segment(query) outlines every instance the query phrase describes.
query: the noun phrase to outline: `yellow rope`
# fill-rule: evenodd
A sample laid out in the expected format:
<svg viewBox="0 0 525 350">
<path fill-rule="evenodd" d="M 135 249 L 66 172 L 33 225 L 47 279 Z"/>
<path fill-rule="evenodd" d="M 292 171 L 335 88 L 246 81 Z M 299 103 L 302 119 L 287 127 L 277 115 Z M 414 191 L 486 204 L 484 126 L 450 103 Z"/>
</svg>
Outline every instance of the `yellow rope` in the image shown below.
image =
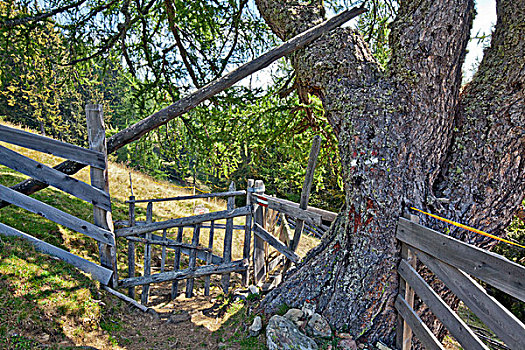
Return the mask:
<svg viewBox="0 0 525 350">
<path fill-rule="evenodd" d="M 517 246 L 521 248 L 525 249 L 525 246 L 519 244 L 499 237 L 485 232 L 465 225 L 461 224 L 445 218 L 432 214 L 416 208 L 412 207 L 410 208 L 414 210 L 429 216 L 445 222 L 472 232 L 480 234 L 490 238 L 494 239 L 513 245 Z"/>
</svg>

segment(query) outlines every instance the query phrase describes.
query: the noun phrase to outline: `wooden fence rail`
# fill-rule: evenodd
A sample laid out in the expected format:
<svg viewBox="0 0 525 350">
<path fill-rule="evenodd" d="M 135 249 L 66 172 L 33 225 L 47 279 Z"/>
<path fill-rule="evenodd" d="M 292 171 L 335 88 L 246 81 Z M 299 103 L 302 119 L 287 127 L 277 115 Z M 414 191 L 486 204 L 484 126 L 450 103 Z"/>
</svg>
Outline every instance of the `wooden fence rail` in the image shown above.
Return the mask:
<svg viewBox="0 0 525 350">
<path fill-rule="evenodd" d="M 481 249 L 435 231 L 411 221 L 401 218 L 398 224 L 397 237 L 403 244 L 402 250 L 411 254 L 404 254 L 398 269 L 400 277 L 400 291 L 395 304 L 404 325 L 398 329 L 398 348 L 411 349 L 411 330 L 427 349 L 443 349 L 441 345 L 413 309 L 413 301 L 406 298 L 408 289 L 413 289 L 414 293 L 430 308 L 432 312 L 445 326 L 456 340 L 466 349 L 489 349 L 482 341 L 439 296 L 416 271 L 415 257 L 426 266 L 489 328 L 511 349 L 522 349 L 525 337 L 525 325 L 486 292 L 484 288 L 473 279 L 471 275 L 525 302 L 525 268 L 499 255 Z M 406 259 L 409 255 L 413 256 L 412 261 Z"/>
</svg>

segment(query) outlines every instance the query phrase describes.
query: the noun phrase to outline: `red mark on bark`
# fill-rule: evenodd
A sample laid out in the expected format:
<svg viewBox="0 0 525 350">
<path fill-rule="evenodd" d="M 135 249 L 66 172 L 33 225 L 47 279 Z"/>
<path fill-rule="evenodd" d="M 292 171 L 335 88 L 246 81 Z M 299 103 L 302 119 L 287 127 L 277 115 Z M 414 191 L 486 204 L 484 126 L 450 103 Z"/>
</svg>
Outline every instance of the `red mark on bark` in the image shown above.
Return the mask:
<svg viewBox="0 0 525 350">
<path fill-rule="evenodd" d="M 352 154 L 352 155 L 354 158 L 357 157 L 357 152 L 354 151 Z"/>
<path fill-rule="evenodd" d="M 375 156 L 379 153 L 377 151 L 373 150 L 371 153 L 372 156 Z"/>
<path fill-rule="evenodd" d="M 368 226 L 373 219 L 373 216 L 370 216 L 365 222 L 363 226 L 365 227 Z"/>
<path fill-rule="evenodd" d="M 356 233 L 359 227 L 360 225 L 361 227 L 361 215 L 358 213 L 356 213 L 354 217 L 354 233 Z"/>
<path fill-rule="evenodd" d="M 336 252 L 340 250 L 341 248 L 341 246 L 339 242 L 336 242 L 335 246 L 334 244 L 334 252 Z"/>
</svg>

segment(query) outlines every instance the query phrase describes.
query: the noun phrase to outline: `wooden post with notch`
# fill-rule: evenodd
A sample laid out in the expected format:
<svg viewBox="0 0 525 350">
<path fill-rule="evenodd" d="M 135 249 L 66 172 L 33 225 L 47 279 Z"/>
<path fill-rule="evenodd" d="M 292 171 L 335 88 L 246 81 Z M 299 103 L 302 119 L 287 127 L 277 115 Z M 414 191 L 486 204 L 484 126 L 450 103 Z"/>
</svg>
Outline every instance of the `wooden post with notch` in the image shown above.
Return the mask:
<svg viewBox="0 0 525 350">
<path fill-rule="evenodd" d="M 254 277 L 254 284 L 257 285 L 266 277 L 265 252 L 265 241 L 260 237 L 254 234 L 254 250 L 253 255 Z M 256 205 L 254 216 L 254 221 L 262 227 L 264 227 L 264 217 L 263 206 L 259 205 Z M 255 186 L 253 190 L 253 194 L 264 194 L 265 190 L 264 184 L 262 180 L 255 181 Z"/>
<path fill-rule="evenodd" d="M 251 241 L 251 237 L 252 213 L 245 216 L 245 231 L 243 251 L 243 259 L 247 259 L 249 262 L 250 255 Z M 251 192 L 253 191 L 254 183 L 254 179 L 248 179 L 247 191 L 246 204 L 247 206 L 251 205 Z M 249 281 L 249 269 L 242 273 L 242 285 L 247 288 Z"/>
<path fill-rule="evenodd" d="M 210 224 L 209 239 L 209 245 L 208 243 L 209 252 L 207 253 L 206 262 L 207 266 L 212 264 L 213 246 L 215 222 L 213 219 Z M 212 276 L 208 275 L 205 278 L 205 290 L 204 294 L 205 296 L 209 296 L 210 292 L 210 287 L 211 277 Z"/>
<path fill-rule="evenodd" d="M 181 247 L 176 247 L 175 250 L 174 265 L 174 269 L 175 271 L 180 270 L 181 252 Z M 176 298 L 178 294 L 178 280 L 172 281 L 171 298 L 172 300 Z M 181 243 L 182 244 L 184 227 L 182 226 L 178 228 L 176 242 Z"/>
<path fill-rule="evenodd" d="M 103 109 L 101 104 L 88 104 L 86 107 L 86 115 L 89 145 L 91 149 L 105 154 L 105 163 L 106 165 L 104 170 L 93 167 L 90 168 L 91 185 L 109 194 L 108 162 L 107 161 L 107 147 L 105 133 L 105 126 L 103 118 Z M 101 265 L 113 271 L 112 279 L 109 283 L 110 287 L 115 287 L 118 283 L 116 248 L 116 243 L 114 247 L 102 243 L 98 243 Z M 114 229 L 111 211 L 105 210 L 94 205 L 94 224 L 107 230 L 112 233 L 114 242 L 116 242 L 115 238 Z"/>
<path fill-rule="evenodd" d="M 232 250 L 233 228 L 233 218 L 228 218 L 226 222 L 223 255 L 223 263 L 230 263 L 232 258 Z M 222 287 L 225 294 L 228 294 L 229 287 L 230 281 L 230 273 L 226 273 L 222 275 L 221 280 Z M 227 210 L 233 210 L 235 207 L 235 196 L 230 196 L 227 200 Z M 231 192 L 235 191 L 236 187 L 234 182 L 230 182 L 229 191 Z"/>
<path fill-rule="evenodd" d="M 186 292 L 185 294 L 186 298 L 191 298 L 193 295 L 194 282 L 194 278 L 188 278 L 186 281 Z M 192 246 L 197 247 L 199 243 L 200 232 L 201 224 L 199 223 L 195 225 L 193 235 L 192 242 Z M 188 268 L 192 270 L 196 269 L 196 249 L 191 249 L 189 256 L 189 264 Z"/>
</svg>

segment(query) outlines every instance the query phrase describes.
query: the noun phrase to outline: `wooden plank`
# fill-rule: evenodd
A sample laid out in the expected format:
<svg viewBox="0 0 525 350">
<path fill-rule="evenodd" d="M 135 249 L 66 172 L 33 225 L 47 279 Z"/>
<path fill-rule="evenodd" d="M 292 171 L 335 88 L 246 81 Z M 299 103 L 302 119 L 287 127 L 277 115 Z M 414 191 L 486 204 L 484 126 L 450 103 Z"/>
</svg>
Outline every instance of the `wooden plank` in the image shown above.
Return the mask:
<svg viewBox="0 0 525 350">
<path fill-rule="evenodd" d="M 153 309 L 151 309 L 137 302 L 133 299 L 129 297 L 125 296 L 125 295 L 106 286 L 102 286 L 103 289 L 112 294 L 129 303 L 140 310 L 144 312 L 148 312 Z M 135 287 L 131 287 L 129 288 L 133 288 Z"/>
<path fill-rule="evenodd" d="M 105 192 L 47 166 L 15 152 L 0 145 L 0 164 L 1 164 L 26 175 L 52 186 L 94 205 L 109 211 L 111 210 L 111 204 L 109 195 Z"/>
<path fill-rule="evenodd" d="M 175 272 L 179 270 L 180 270 L 181 250 L 180 246 L 179 247 L 175 249 L 174 268 Z M 172 300 L 176 298 L 178 294 L 178 280 L 172 281 L 171 298 Z M 178 243 L 182 243 L 183 233 L 184 227 L 178 227 L 178 231 L 176 241 Z M 155 235 L 153 235 L 153 238 L 155 238 Z"/>
<path fill-rule="evenodd" d="M 123 228 L 116 231 L 117 237 L 123 237 L 133 235 L 139 235 L 143 233 L 172 228 L 173 227 L 188 226 L 198 224 L 207 221 L 226 219 L 246 215 L 251 212 L 251 207 L 246 206 L 230 210 L 220 211 L 199 215 L 174 219 L 133 227 Z"/>
<path fill-rule="evenodd" d="M 306 212 L 307 211 L 310 213 L 316 214 L 320 215 L 323 221 L 332 222 L 336 219 L 337 215 L 337 213 L 310 206 L 307 206 Z M 299 208 L 299 203 L 297 203 L 284 199 L 276 197 L 272 197 L 263 194 L 261 197 L 267 200 L 270 199 L 274 202 L 277 202 L 285 204 L 289 206 L 292 206 L 296 208 Z"/>
<path fill-rule="evenodd" d="M 196 195 L 184 196 L 171 197 L 165 198 L 152 199 L 134 200 L 135 203 L 157 202 L 172 201 L 187 200 L 203 198 L 226 197 L 246 195 L 246 191 L 242 190 L 238 191 L 233 191 L 213 193 L 205 193 Z"/>
<path fill-rule="evenodd" d="M 214 229 L 215 223 L 213 220 L 210 225 L 209 238 L 209 242 L 208 247 L 209 251 L 207 255 L 206 262 L 207 266 L 212 264 L 212 257 L 214 233 Z M 205 296 L 209 296 L 210 294 L 210 287 L 211 277 L 212 276 L 208 275 L 205 278 L 205 293 L 204 291 Z"/>
<path fill-rule="evenodd" d="M 398 295 L 395 302 L 395 306 L 397 310 L 402 317 L 414 332 L 425 349 L 432 350 L 443 350 L 445 349 L 439 341 L 426 325 L 419 317 L 410 306 L 405 299 Z"/>
<path fill-rule="evenodd" d="M 162 244 L 161 261 L 161 272 L 164 272 L 165 268 L 166 253 L 166 249 L 167 245 Z M 167 229 L 165 229 L 164 228 L 162 237 L 164 241 L 167 237 Z"/>
<path fill-rule="evenodd" d="M 321 137 L 318 135 L 316 135 L 313 140 L 310 153 L 301 195 L 300 201 L 299 208 L 305 210 L 307 209 L 314 174 L 321 143 Z M 289 247 L 295 252 L 299 244 L 302 232 L 304 221 L 298 218 L 296 222 L 296 226 L 293 239 Z"/>
<path fill-rule="evenodd" d="M 151 275 L 151 254 L 152 256 L 151 248 L 151 244 L 145 243 L 144 254 L 143 276 L 147 276 Z M 144 306 L 148 304 L 150 286 L 147 284 L 143 285 L 141 295 L 141 302 Z M 147 206 L 146 215 L 146 224 L 150 224 L 153 220 L 153 203 L 149 202 Z M 152 232 L 145 233 L 145 238 L 147 241 L 151 241 L 152 237 L 151 238 Z"/>
<path fill-rule="evenodd" d="M 8 127 L 0 124 L 0 140 L 8 143 L 35 150 L 41 152 L 54 155 L 63 158 L 75 161 L 82 164 L 96 167 L 104 170 L 106 166 L 105 155 L 101 152 L 83 148 L 78 146 L 55 140 L 50 138 L 13 128 Z"/>
<path fill-rule="evenodd" d="M 454 238 L 447 236 L 425 227 L 411 222 L 400 217 L 397 233 L 397 238 L 402 241 L 459 269 L 525 302 L 525 267 L 515 263 L 499 255 L 462 242 Z"/>
<path fill-rule="evenodd" d="M 524 345 L 525 337 L 525 325 L 494 298 L 488 295 L 483 287 L 468 275 L 452 266 L 440 261 L 421 251 L 415 251 L 419 258 L 456 296 L 460 298 L 469 309 L 507 345 L 512 349 L 518 349 Z"/>
<path fill-rule="evenodd" d="M 267 274 L 265 259 L 265 248 L 266 242 L 259 236 L 254 234 L 253 266 L 254 268 L 254 284 L 257 285 L 265 279 Z M 262 206 L 259 205 L 255 207 L 254 214 L 254 223 L 258 223 L 262 227 L 264 224 L 264 215 Z M 262 180 L 255 181 L 255 186 L 256 194 L 264 194 L 265 187 Z"/>
<path fill-rule="evenodd" d="M 251 242 L 251 238 L 252 212 L 245 216 L 245 232 L 243 246 L 243 259 L 249 261 L 250 255 Z M 247 188 L 246 205 L 249 206 L 251 205 L 251 197 L 250 193 L 254 185 L 254 179 L 248 179 Z M 242 274 L 241 278 L 241 282 L 244 287 L 247 287 L 249 283 L 249 277 L 248 270 Z"/>
<path fill-rule="evenodd" d="M 140 138 L 150 131 L 186 113 L 202 102 L 219 93 L 253 73 L 266 67 L 275 61 L 309 44 L 325 33 L 345 23 L 367 11 L 363 6 L 344 11 L 328 20 L 300 34 L 253 60 L 235 69 L 226 75 L 197 90 L 178 101 L 112 136 L 108 141 L 108 153 L 112 153 L 124 146 Z M 32 194 L 46 187 L 46 185 L 30 179 L 14 186 L 16 190 L 26 194 Z M 57 165 L 57 169 L 70 175 L 79 171 L 83 167 L 72 161 L 67 161 Z M 0 202 L 0 208 L 6 206 L 6 202 Z"/>
<path fill-rule="evenodd" d="M 269 196 L 264 196 L 265 200 L 268 204 L 268 208 L 282 212 L 295 218 L 301 220 L 309 222 L 315 225 L 321 225 L 322 221 L 322 216 L 319 214 L 311 212 L 301 209 L 297 206 L 293 206 L 282 202 L 273 200 L 273 198 Z M 254 196 L 257 203 L 261 203 L 261 198 L 256 198 L 259 196 Z"/>
<path fill-rule="evenodd" d="M 256 222 L 254 225 L 254 234 L 261 238 L 273 247 L 282 254 L 292 261 L 296 263 L 301 259 L 297 255 L 297 254 L 287 247 L 281 242 L 262 227 Z"/>
<path fill-rule="evenodd" d="M 402 341 L 400 349 L 405 350 L 410 350 L 412 347 L 412 330 L 408 323 L 405 320 L 402 324 Z M 403 287 L 399 289 L 403 291 L 401 295 L 402 295 L 410 308 L 413 309 L 414 305 L 415 298 L 415 294 L 413 288 L 409 285 L 406 284 L 404 280 L 400 277 L 400 284 Z M 409 263 L 411 267 L 415 269 L 417 265 L 417 260 L 415 255 L 412 249 L 407 248 L 410 247 L 402 242 L 401 253 L 401 258 L 405 260 Z"/>
<path fill-rule="evenodd" d="M 30 197 L 22 194 L 0 184 L 0 199 L 1 199 L 55 222 L 99 241 L 113 246 L 115 243 L 112 233 L 99 227 L 71 215 L 44 203 Z"/>
<path fill-rule="evenodd" d="M 193 295 L 194 279 L 192 278 L 188 278 L 186 282 L 186 298 L 191 298 Z M 189 257 L 189 268 L 190 270 L 194 270 L 196 266 L 196 251 L 195 249 L 191 249 Z M 192 245 L 197 246 L 199 243 L 200 230 L 200 226 L 201 225 L 197 224 L 194 229 L 192 241 Z"/>
<path fill-rule="evenodd" d="M 196 252 L 196 258 L 206 263 L 208 254 L 205 248 L 201 250 L 197 249 Z M 212 264 L 221 264 L 223 261 L 222 257 L 212 254 Z M 180 253 L 182 254 L 189 255 L 191 250 L 193 250 L 183 245 L 180 248 Z M 172 243 L 175 247 L 175 252 L 177 255 L 177 249 L 179 249 L 180 243 L 175 240 L 166 239 L 167 242 Z M 153 241 L 162 240 L 162 236 L 160 236 L 155 234 L 151 234 Z M 183 229 L 183 227 L 180 227 L 179 230 Z M 178 234 L 177 237 L 178 240 Z M 182 242 L 182 237 L 181 240 Z"/>
<path fill-rule="evenodd" d="M 245 230 L 246 225 L 234 225 L 232 226 L 233 230 Z M 214 229 L 226 229 L 226 225 L 224 224 L 219 223 L 215 223 L 215 225 Z M 212 227 L 209 225 L 201 225 L 201 229 L 202 228 L 210 229 Z"/>
<path fill-rule="evenodd" d="M 90 167 L 90 171 L 91 185 L 105 192 L 109 195 L 109 182 L 107 162 L 107 152 L 105 132 L 105 127 L 103 118 L 102 105 L 88 104 L 86 107 L 86 114 L 88 137 L 90 149 L 104 154 L 106 166 L 103 170 L 95 167 Z M 116 252 L 114 245 L 110 245 L 98 242 L 101 265 L 105 267 L 113 270 L 113 279 L 109 286 L 116 286 L 118 279 L 118 270 Z M 112 236 L 113 241 L 115 241 L 114 229 L 111 210 L 107 210 L 94 206 L 93 208 L 94 224 L 110 232 Z"/>
<path fill-rule="evenodd" d="M 147 238 L 143 238 L 131 236 L 127 236 L 126 239 L 135 242 L 143 243 L 149 245 L 156 245 L 173 248 L 178 247 L 184 247 L 188 249 L 193 249 L 208 252 L 209 250 L 208 248 L 200 246 L 194 246 L 190 244 L 179 242 L 167 239 L 163 233 L 163 236 L 157 236 L 161 239 Z M 149 235 L 150 233 L 145 234 Z"/>
<path fill-rule="evenodd" d="M 135 243 L 131 241 L 128 241 L 128 277 L 131 278 L 135 277 L 135 258 L 136 252 L 135 247 Z M 128 203 L 129 209 L 129 226 L 135 226 L 136 217 L 135 216 L 135 203 L 133 202 Z M 135 296 L 135 288 L 131 286 L 128 290 L 128 296 L 134 300 Z M 132 194 L 129 200 L 134 200 L 135 198 Z M 130 182 L 131 180 L 131 173 L 130 175 Z"/>
<path fill-rule="evenodd" d="M 232 254 L 233 225 L 233 218 L 226 219 L 226 227 L 224 239 L 223 251 L 223 255 L 224 263 L 228 263 L 231 262 Z M 224 294 L 228 294 L 229 287 L 230 283 L 230 274 L 226 273 L 221 276 L 221 283 Z M 229 197 L 227 203 L 227 210 L 233 210 L 235 207 L 235 197 Z M 236 188 L 234 182 L 231 182 L 229 189 L 230 192 L 234 192 Z"/>
<path fill-rule="evenodd" d="M 489 350 L 486 346 L 459 317 L 439 296 L 405 260 L 401 260 L 398 271 L 405 281 L 411 286 L 422 301 L 430 308 L 432 312 L 443 324 L 455 339 L 466 349 L 478 349 Z"/>
<path fill-rule="evenodd" d="M 35 249 L 41 252 L 58 258 L 63 261 L 68 263 L 85 272 L 90 275 L 94 279 L 105 285 L 108 284 L 112 277 L 113 273 L 112 271 L 75 255 L 60 248 L 54 246 L 48 243 L 38 239 L 30 235 L 15 229 L 0 222 L 0 234 L 7 236 L 14 236 L 22 238 L 28 241 L 35 246 Z"/>
<path fill-rule="evenodd" d="M 206 265 L 193 269 L 189 268 L 176 271 L 170 271 L 162 273 L 154 274 L 150 276 L 146 276 L 124 279 L 118 282 L 121 287 L 126 287 L 135 286 L 153 283 L 157 283 L 175 280 L 187 279 L 200 277 L 213 274 L 220 274 L 228 272 L 241 272 L 247 270 L 248 262 L 244 260 L 239 260 L 227 264 L 215 265 Z"/>
</svg>

